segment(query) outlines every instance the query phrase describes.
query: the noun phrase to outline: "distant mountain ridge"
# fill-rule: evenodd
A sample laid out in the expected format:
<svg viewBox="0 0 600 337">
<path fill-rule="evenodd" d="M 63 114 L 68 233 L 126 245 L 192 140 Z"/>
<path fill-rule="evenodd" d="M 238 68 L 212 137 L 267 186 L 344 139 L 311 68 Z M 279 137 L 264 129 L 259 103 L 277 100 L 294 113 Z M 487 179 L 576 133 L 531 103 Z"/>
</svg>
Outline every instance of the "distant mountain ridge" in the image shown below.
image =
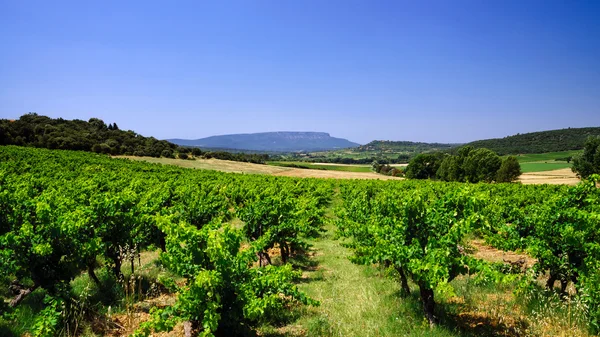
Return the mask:
<svg viewBox="0 0 600 337">
<path fill-rule="evenodd" d="M 361 145 L 342 138 L 331 137 L 329 133 L 323 132 L 303 132 L 284 131 L 280 132 L 269 132 L 242 134 L 218 135 L 194 140 L 178 139 L 168 139 L 167 141 L 183 146 L 193 146 L 203 148 L 214 148 L 258 151 L 296 152 L 307 151 L 319 151 L 332 150 L 355 147 Z"/>
<path fill-rule="evenodd" d="M 520 134 L 509 136 L 502 138 L 488 139 L 471 142 L 464 145 L 470 145 L 476 148 L 488 148 L 502 155 L 509 154 L 542 153 L 575 150 L 579 150 L 583 149 L 585 141 L 589 136 L 600 136 L 600 127 L 587 127 L 583 128 L 571 128 L 543 131 Z"/>
</svg>

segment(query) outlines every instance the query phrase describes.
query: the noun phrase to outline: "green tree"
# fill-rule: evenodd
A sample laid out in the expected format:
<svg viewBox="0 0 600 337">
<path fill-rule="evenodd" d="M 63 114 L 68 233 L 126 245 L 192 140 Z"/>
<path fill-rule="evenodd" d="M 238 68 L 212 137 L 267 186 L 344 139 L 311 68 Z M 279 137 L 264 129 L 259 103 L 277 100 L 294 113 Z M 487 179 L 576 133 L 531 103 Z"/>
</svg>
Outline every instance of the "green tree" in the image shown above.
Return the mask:
<svg viewBox="0 0 600 337">
<path fill-rule="evenodd" d="M 482 148 L 470 152 L 463 164 L 463 168 L 465 173 L 465 181 L 474 183 L 480 181 L 491 182 L 495 180 L 497 172 L 500 168 L 502 162 L 499 156 L 494 152 L 488 149 Z"/>
<path fill-rule="evenodd" d="M 522 174 L 519 162 L 515 156 L 509 156 L 503 160 L 499 170 L 498 169 L 496 180 L 498 182 L 510 182 L 515 180 Z"/>
<path fill-rule="evenodd" d="M 439 168 L 436 173 L 437 178 L 444 181 L 456 181 L 457 171 L 461 167 L 458 165 L 457 156 L 447 155 L 443 160 Z"/>
<path fill-rule="evenodd" d="M 381 166 L 377 160 L 374 160 L 371 165 L 372 166 L 372 170 L 375 172 L 379 172 L 381 167 Z"/>
<path fill-rule="evenodd" d="M 107 125 L 101 119 L 95 118 L 90 118 L 88 122 L 92 127 L 98 130 L 104 130 L 108 129 Z"/>
<path fill-rule="evenodd" d="M 600 174 L 600 137 L 589 137 L 586 141 L 584 146 L 584 150 L 582 154 L 574 157 L 573 162 L 572 171 L 576 173 L 580 178 L 586 178 L 593 174 Z"/>
<path fill-rule="evenodd" d="M 418 155 L 412 159 L 407 168 L 405 173 L 407 178 L 414 179 L 426 179 L 435 178 L 438 170 L 444 158 L 442 153 L 424 153 Z"/>
</svg>

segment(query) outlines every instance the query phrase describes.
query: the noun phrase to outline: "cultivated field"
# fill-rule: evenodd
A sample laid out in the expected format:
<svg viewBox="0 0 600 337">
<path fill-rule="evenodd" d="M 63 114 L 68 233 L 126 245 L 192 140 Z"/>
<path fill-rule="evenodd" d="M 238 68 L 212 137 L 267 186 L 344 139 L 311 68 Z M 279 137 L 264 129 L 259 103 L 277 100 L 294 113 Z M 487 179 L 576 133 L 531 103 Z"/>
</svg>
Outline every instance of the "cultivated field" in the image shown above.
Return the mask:
<svg viewBox="0 0 600 337">
<path fill-rule="evenodd" d="M 561 152 L 554 152 L 538 154 L 521 154 L 516 156 L 521 166 L 521 172 L 526 173 L 548 171 L 552 171 L 571 167 L 571 163 L 563 159 L 573 157 L 582 151 L 563 151 Z"/>
<path fill-rule="evenodd" d="M 188 160 L 161 158 L 126 156 L 119 156 L 119 158 L 125 158 L 133 160 L 172 165 L 188 168 L 212 170 L 235 173 L 258 174 L 264 174 L 278 176 L 309 178 L 355 179 L 363 179 L 398 180 L 402 178 L 387 176 L 364 170 L 367 166 L 363 165 L 321 164 L 310 164 L 317 165 L 339 167 L 355 167 L 360 168 L 362 172 L 343 171 L 326 169 L 310 169 L 286 167 L 267 165 L 212 159 L 202 159 Z M 575 185 L 580 181 L 570 168 L 562 168 L 553 170 L 542 170 L 538 172 L 527 172 L 522 174 L 518 180 L 524 184 L 562 184 Z M 539 164 L 548 166 L 557 164 L 551 163 L 547 164 Z M 526 165 L 529 163 L 524 163 L 521 165 Z"/>
<path fill-rule="evenodd" d="M 125 158 L 133 160 L 172 165 L 188 168 L 212 170 L 235 173 L 264 174 L 279 176 L 296 177 L 307 178 L 305 177 L 320 178 L 347 179 L 375 179 L 386 180 L 393 179 L 397 180 L 402 178 L 387 176 L 368 171 L 358 172 L 318 169 L 306 169 L 257 164 L 241 162 L 212 159 L 201 159 L 187 160 L 163 158 L 142 157 L 128 156 L 117 156 L 117 158 Z"/>
<path fill-rule="evenodd" d="M 371 173 L 284 168 L 218 160 L 185 160 L 142 158 L 116 160 L 92 153 L 11 147 L 0 147 L 0 207 L 8 216 L 2 218 L 8 229 L 0 238 L 4 253 L 0 275 L 0 295 L 4 304 L 0 318 L 0 336 L 130 336 L 183 336 L 187 322 L 196 321 L 196 333 L 208 336 L 246 335 L 275 337 L 402 336 L 513 336 L 593 336 L 598 327 L 600 299 L 588 296 L 598 293 L 597 205 L 600 191 L 588 182 L 577 186 L 529 186 L 518 184 L 464 184 L 422 180 L 388 181 L 340 179 L 299 179 L 281 176 L 391 179 Z M 565 266 L 558 257 L 567 255 L 587 257 Z M 571 172 L 539 174 L 559 177 L 550 182 L 559 182 Z M 224 174 L 213 169 L 259 174 Z M 548 182 L 532 178 L 532 182 Z"/>
<path fill-rule="evenodd" d="M 290 170 L 289 168 L 241 162 L 215 159 L 203 159 L 187 160 L 164 158 L 143 157 L 129 156 L 117 156 L 117 158 L 125 158 L 138 161 L 143 161 L 161 164 L 174 165 L 187 168 L 211 170 L 234 173 L 267 174 L 275 174 Z"/>
</svg>

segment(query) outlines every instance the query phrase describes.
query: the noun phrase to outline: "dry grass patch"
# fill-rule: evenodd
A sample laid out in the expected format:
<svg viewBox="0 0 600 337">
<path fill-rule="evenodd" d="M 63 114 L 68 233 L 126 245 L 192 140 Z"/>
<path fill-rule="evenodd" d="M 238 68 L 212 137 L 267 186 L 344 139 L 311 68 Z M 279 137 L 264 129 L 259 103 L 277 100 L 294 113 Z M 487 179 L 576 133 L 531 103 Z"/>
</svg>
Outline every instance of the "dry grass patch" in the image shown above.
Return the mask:
<svg viewBox="0 0 600 337">
<path fill-rule="evenodd" d="M 560 184 L 575 185 L 580 182 L 580 179 L 574 174 L 570 168 L 561 169 L 548 171 L 524 173 L 519 177 L 519 181 L 524 184 Z"/>
<path fill-rule="evenodd" d="M 153 163 L 170 165 L 174 165 L 186 168 L 212 170 L 234 173 L 267 174 L 272 174 L 288 170 L 290 169 L 286 168 L 259 164 L 213 159 L 185 159 L 159 158 L 147 157 L 125 156 L 115 156 L 115 158 L 122 158 L 139 161 L 143 161 Z"/>
</svg>

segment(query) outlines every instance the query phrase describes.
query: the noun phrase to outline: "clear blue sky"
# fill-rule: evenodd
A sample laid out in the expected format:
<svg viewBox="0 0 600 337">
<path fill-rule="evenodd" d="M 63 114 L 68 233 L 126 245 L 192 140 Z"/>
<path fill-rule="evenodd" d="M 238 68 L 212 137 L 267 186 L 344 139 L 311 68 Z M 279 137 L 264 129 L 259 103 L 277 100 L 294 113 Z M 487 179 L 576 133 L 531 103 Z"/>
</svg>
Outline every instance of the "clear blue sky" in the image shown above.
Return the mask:
<svg viewBox="0 0 600 337">
<path fill-rule="evenodd" d="M 459 142 L 562 127 L 600 126 L 600 1 L 517 1 L 499 0 L 387 1 L 317 0 L 269 1 L 253 0 L 229 1 L 48 1 L 0 0 L 0 118 L 15 118 L 29 111 L 66 119 L 98 117 L 142 134 L 159 138 L 198 138 L 219 134 L 271 131 L 323 131 L 361 143 L 376 139 Z"/>
</svg>

